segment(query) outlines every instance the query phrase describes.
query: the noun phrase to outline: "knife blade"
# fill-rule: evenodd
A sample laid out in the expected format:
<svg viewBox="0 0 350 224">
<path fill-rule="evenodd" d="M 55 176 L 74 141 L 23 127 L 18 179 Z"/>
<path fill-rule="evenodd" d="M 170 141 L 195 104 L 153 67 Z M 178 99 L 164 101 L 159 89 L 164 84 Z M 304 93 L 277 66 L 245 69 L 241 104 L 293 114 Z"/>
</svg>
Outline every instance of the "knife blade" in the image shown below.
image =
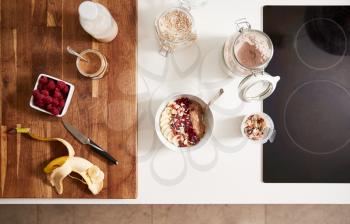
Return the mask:
<svg viewBox="0 0 350 224">
<path fill-rule="evenodd" d="M 74 137 L 80 142 L 83 144 L 91 145 L 90 146 L 90 148 L 98 154 L 111 162 L 115 165 L 119 164 L 117 163 L 119 162 L 115 159 L 109 154 L 99 146 L 95 143 L 89 138 L 87 137 L 74 127 L 66 121 L 62 120 L 62 122 L 64 126 L 72 135 Z"/>
<path fill-rule="evenodd" d="M 66 129 L 80 142 L 83 144 L 88 144 L 89 142 L 89 138 L 84 135 L 74 127 L 65 121 L 63 121 L 63 124 Z"/>
</svg>

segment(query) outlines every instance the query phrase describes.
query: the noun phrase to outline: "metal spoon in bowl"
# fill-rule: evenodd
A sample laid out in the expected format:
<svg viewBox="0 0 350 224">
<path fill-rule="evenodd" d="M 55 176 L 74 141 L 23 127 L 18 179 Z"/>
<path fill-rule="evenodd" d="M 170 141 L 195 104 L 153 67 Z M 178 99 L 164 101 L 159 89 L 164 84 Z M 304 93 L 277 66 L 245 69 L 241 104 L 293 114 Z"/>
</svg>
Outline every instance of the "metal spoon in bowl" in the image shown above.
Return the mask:
<svg viewBox="0 0 350 224">
<path fill-rule="evenodd" d="M 225 91 L 221 88 L 218 93 L 214 95 L 211 99 L 206 105 L 205 110 L 206 110 L 220 97 L 224 92 Z"/>
<path fill-rule="evenodd" d="M 82 56 L 77 52 L 73 50 L 70 46 L 67 46 L 67 49 L 68 53 L 69 53 L 80 58 L 81 59 L 87 62 L 89 62 L 87 59 Z"/>
<path fill-rule="evenodd" d="M 224 90 L 222 88 L 209 100 L 208 104 L 207 102 L 204 109 L 204 113 L 210 109 L 209 107 L 224 93 Z M 203 113 L 201 118 L 204 123 L 205 123 L 204 119 L 204 115 Z"/>
</svg>

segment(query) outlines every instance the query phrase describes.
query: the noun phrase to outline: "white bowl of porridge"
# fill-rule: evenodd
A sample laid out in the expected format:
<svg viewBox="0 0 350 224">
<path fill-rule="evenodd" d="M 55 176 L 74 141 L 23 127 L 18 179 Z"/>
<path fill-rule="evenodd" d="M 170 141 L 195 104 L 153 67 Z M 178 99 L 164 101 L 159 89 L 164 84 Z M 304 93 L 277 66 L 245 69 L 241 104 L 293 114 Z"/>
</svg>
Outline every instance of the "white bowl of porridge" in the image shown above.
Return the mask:
<svg viewBox="0 0 350 224">
<path fill-rule="evenodd" d="M 157 111 L 155 119 L 155 126 L 156 132 L 161 142 L 168 148 L 174 151 L 192 151 L 200 148 L 208 142 L 212 134 L 214 120 L 212 111 L 203 100 L 196 96 L 189 94 L 177 94 L 167 98 L 167 99 L 162 102 Z"/>
</svg>

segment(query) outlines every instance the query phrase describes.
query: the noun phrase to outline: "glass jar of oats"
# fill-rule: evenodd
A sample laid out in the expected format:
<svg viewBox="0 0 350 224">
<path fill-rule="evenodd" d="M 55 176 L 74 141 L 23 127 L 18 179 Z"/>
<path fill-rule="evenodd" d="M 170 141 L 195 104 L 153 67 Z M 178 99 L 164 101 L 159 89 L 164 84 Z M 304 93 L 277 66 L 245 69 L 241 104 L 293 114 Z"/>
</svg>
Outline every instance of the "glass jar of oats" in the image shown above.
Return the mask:
<svg viewBox="0 0 350 224">
<path fill-rule="evenodd" d="M 170 8 L 161 13 L 155 20 L 155 28 L 158 40 L 160 44 L 160 55 L 166 56 L 170 53 L 181 47 L 189 46 L 190 44 L 194 43 L 197 38 L 195 27 L 194 19 L 190 12 L 191 9 L 198 7 L 206 3 L 207 0 L 179 0 L 181 6 Z"/>
</svg>

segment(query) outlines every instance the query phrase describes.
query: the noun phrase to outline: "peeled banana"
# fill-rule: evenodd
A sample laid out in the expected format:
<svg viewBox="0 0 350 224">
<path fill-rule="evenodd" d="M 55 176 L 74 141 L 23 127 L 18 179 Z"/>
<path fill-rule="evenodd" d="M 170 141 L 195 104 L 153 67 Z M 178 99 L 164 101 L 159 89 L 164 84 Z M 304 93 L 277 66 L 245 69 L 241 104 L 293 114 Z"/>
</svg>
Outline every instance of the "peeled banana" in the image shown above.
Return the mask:
<svg viewBox="0 0 350 224">
<path fill-rule="evenodd" d="M 42 141 L 58 141 L 62 143 L 67 148 L 68 156 L 59 157 L 53 160 L 44 168 L 44 172 L 48 175 L 48 179 L 51 184 L 56 190 L 58 194 L 63 194 L 63 179 L 68 176 L 73 172 L 77 173 L 83 178 L 82 182 L 88 185 L 89 190 L 95 195 L 101 191 L 103 187 L 104 174 L 102 170 L 97 166 L 93 164 L 89 161 L 81 157 L 74 156 L 75 152 L 71 144 L 65 140 L 60 138 L 44 138 L 31 134 L 29 128 L 16 128 L 9 131 L 10 132 L 21 133 L 29 135 L 31 138 Z"/>
</svg>

